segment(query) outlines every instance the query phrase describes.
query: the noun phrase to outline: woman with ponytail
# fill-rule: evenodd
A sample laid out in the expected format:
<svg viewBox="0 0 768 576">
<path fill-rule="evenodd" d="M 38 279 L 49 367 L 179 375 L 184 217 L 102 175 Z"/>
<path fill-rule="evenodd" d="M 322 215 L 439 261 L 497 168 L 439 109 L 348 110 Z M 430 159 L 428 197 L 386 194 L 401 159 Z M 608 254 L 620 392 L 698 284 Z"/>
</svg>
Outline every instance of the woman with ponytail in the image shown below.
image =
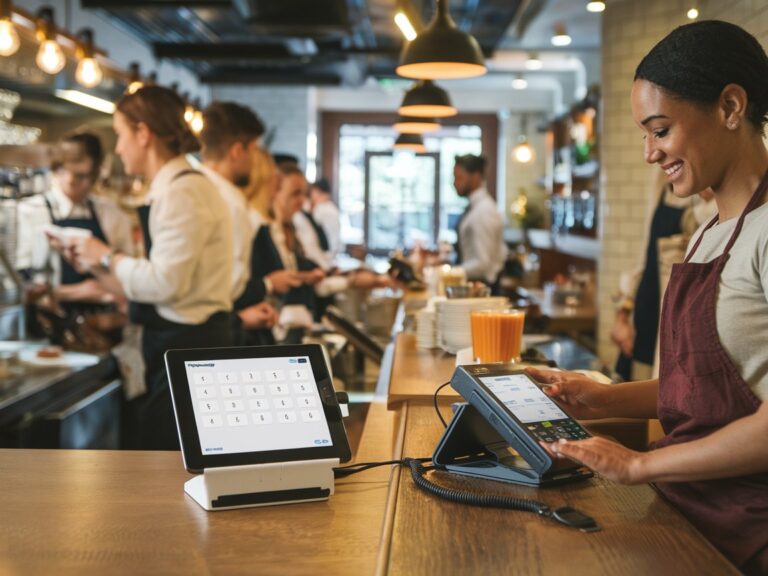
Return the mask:
<svg viewBox="0 0 768 576">
<path fill-rule="evenodd" d="M 230 311 L 232 306 L 230 290 L 233 263 L 232 226 L 226 205 L 213 185 L 189 164 L 184 155 L 200 147 L 184 119 L 184 103 L 173 91 L 159 86 L 148 86 L 121 98 L 114 116 L 113 126 L 117 136 L 116 152 L 128 174 L 143 177 L 149 186 L 146 205 L 139 209 L 146 257 L 134 258 L 111 251 L 105 244 L 91 238 L 76 249 L 76 266 L 93 272 L 100 282 L 129 299 L 131 320 L 143 326 L 142 352 L 145 363 L 146 393 L 127 403 L 124 446 L 135 449 L 178 449 L 179 444 L 164 362 L 164 351 L 173 348 L 193 348 L 231 345 Z"/>
<path fill-rule="evenodd" d="M 631 94 L 633 116 L 645 139 L 645 161 L 662 169 L 676 196 L 687 199 L 710 187 L 719 213 L 693 235 L 683 264 L 675 264 L 664 296 L 660 326 L 660 378 L 608 387 L 575 374 L 530 370 L 577 418 L 628 417 L 659 418 L 666 435 L 648 452 L 636 452 L 603 438 L 547 444 L 553 453 L 582 462 L 610 479 L 627 484 L 650 482 L 745 574 L 768 574 L 768 364 L 768 180 L 768 154 L 762 137 L 768 112 L 768 57 L 759 42 L 740 27 L 722 21 L 704 21 L 679 27 L 656 45 L 638 66 Z"/>
</svg>

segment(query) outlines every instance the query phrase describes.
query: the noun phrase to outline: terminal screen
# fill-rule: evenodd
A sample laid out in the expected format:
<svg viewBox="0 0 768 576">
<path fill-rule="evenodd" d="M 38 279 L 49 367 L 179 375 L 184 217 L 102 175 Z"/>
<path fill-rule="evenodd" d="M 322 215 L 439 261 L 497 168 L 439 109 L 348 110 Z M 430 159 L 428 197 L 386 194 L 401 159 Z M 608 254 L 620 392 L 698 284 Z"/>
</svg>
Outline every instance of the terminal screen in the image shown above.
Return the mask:
<svg viewBox="0 0 768 576">
<path fill-rule="evenodd" d="M 202 451 L 203 455 L 269 451 L 328 446 L 333 444 L 309 357 L 295 357 L 186 361 L 185 366 Z"/>
<path fill-rule="evenodd" d="M 529 377 L 523 374 L 508 374 L 506 375 L 482 377 L 479 379 L 493 395 L 520 421 L 527 424 L 545 421 L 565 419 L 569 418 Z"/>
</svg>

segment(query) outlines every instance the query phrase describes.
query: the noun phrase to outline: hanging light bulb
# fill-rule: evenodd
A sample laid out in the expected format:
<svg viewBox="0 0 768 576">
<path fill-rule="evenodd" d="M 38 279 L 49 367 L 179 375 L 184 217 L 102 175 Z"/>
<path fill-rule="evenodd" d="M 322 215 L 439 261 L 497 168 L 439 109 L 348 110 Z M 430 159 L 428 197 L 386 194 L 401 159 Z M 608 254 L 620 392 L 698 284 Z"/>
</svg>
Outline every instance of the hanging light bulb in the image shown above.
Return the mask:
<svg viewBox="0 0 768 576">
<path fill-rule="evenodd" d="M 528 70 L 539 70 L 543 68 L 543 63 L 536 52 L 531 52 L 528 56 L 525 65 Z"/>
<path fill-rule="evenodd" d="M 434 18 L 427 28 L 412 41 L 405 45 L 396 73 L 400 76 L 417 79 L 449 79 L 473 77 L 485 74 L 487 70 L 481 48 L 475 38 L 457 28 L 448 11 L 448 0 L 436 0 L 436 12 Z"/>
<path fill-rule="evenodd" d="M 411 41 L 415 39 L 417 35 L 416 31 L 405 12 L 400 11 L 395 14 L 394 20 L 396 24 L 407 41 Z"/>
<path fill-rule="evenodd" d="M 522 90 L 528 88 L 528 81 L 519 73 L 512 81 L 512 87 L 517 90 Z"/>
<path fill-rule="evenodd" d="M 66 63 L 66 58 L 61 47 L 56 40 L 56 31 L 54 20 L 53 9 L 49 7 L 39 9 L 37 20 L 37 29 L 36 33 L 40 42 L 40 46 L 36 58 L 36 63 L 40 69 L 49 74 L 56 74 L 62 70 Z"/>
<path fill-rule="evenodd" d="M 567 30 L 565 24 L 561 23 L 555 24 L 554 34 L 551 39 L 551 43 L 555 46 L 561 47 L 570 45 L 572 40 L 570 36 L 567 34 Z"/>
<path fill-rule="evenodd" d="M 517 144 L 513 150 L 513 156 L 516 162 L 521 163 L 530 163 L 534 158 L 534 153 L 533 149 L 527 141 L 522 141 Z"/>
<path fill-rule="evenodd" d="M 693 20 L 697 19 L 699 15 L 699 10 L 695 7 L 693 7 L 687 11 L 687 15 L 688 19 Z"/>
<path fill-rule="evenodd" d="M 594 13 L 599 13 L 605 10 L 606 6 L 604 1 L 589 1 L 586 6 L 587 11 Z"/>
<path fill-rule="evenodd" d="M 417 134 L 407 134 L 403 133 L 398 136 L 395 142 L 394 147 L 395 150 L 408 150 L 417 153 L 422 153 L 426 151 L 426 148 L 421 135 Z"/>
<path fill-rule="evenodd" d="M 75 76 L 77 81 L 84 87 L 91 88 L 98 86 L 101 82 L 103 78 L 103 73 L 101 67 L 95 57 L 92 30 L 85 28 L 78 35 L 79 39 L 77 52 L 77 56 L 79 60 L 77 67 Z"/>
<path fill-rule="evenodd" d="M 458 111 L 451 103 L 448 93 L 430 80 L 419 80 L 406 92 L 400 107 L 397 112 L 403 116 L 435 118 L 442 118 L 456 115 Z"/>
<path fill-rule="evenodd" d="M 144 84 L 141 79 L 140 70 L 140 66 L 138 62 L 131 62 L 129 65 L 129 81 L 126 91 L 128 94 L 132 94 L 144 86 Z"/>
<path fill-rule="evenodd" d="M 400 133 L 415 134 L 421 134 L 434 131 L 439 130 L 440 124 L 436 119 L 432 118 L 408 117 L 400 116 L 392 127 Z"/>
<path fill-rule="evenodd" d="M 189 93 L 187 92 L 183 97 L 185 104 L 184 119 L 187 124 L 191 125 L 192 121 L 194 117 L 195 109 L 193 105 L 189 99 Z"/>
<path fill-rule="evenodd" d="M 20 46 L 20 40 L 18 34 L 12 21 L 12 8 L 10 0 L 0 0 L 0 56 L 6 57 L 12 55 L 17 52 Z"/>
<path fill-rule="evenodd" d="M 190 123 L 190 127 L 193 132 L 197 135 L 201 133 L 204 127 L 204 120 L 203 113 L 201 107 L 200 100 L 196 99 L 194 106 L 194 111 Z"/>
</svg>

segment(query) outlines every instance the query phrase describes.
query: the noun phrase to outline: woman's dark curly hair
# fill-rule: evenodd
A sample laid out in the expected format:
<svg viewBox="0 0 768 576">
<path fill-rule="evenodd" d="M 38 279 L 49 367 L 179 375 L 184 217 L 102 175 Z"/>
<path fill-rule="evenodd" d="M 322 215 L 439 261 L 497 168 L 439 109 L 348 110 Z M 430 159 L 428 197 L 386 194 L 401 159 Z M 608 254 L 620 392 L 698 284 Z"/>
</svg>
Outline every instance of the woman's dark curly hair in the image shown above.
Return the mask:
<svg viewBox="0 0 768 576">
<path fill-rule="evenodd" d="M 663 39 L 645 56 L 636 69 L 635 80 L 646 80 L 657 85 L 676 97 L 709 105 L 717 102 L 724 87 L 729 84 L 737 84 L 746 91 L 748 99 L 747 118 L 761 133 L 768 119 L 768 58 L 765 51 L 756 38 L 738 26 L 722 21 L 711 20 L 692 23 L 678 27 Z"/>
</svg>

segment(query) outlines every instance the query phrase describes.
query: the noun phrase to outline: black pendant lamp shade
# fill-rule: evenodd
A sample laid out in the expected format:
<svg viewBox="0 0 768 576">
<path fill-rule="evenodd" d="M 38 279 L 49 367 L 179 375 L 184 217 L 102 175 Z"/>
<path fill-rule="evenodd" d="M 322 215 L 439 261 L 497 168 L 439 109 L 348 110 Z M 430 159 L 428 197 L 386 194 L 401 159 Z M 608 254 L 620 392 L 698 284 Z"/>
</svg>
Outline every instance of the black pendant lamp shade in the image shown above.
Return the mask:
<svg viewBox="0 0 768 576">
<path fill-rule="evenodd" d="M 397 150 L 409 150 L 415 152 L 425 152 L 426 150 L 422 137 L 418 134 L 406 134 L 404 133 L 399 135 L 395 142 L 394 147 Z"/>
<path fill-rule="evenodd" d="M 438 130 L 441 126 L 438 120 L 434 118 L 411 117 L 399 116 L 393 127 L 396 130 L 401 133 L 412 134 L 421 134 Z"/>
<path fill-rule="evenodd" d="M 406 93 L 398 111 L 402 116 L 409 116 L 433 118 L 442 118 L 456 115 L 459 111 L 452 105 L 448 93 L 430 80 L 418 80 Z"/>
<path fill-rule="evenodd" d="M 487 71 L 481 49 L 475 38 L 457 28 L 448 11 L 448 0 L 436 0 L 437 7 L 435 17 L 428 27 L 412 41 L 406 44 L 396 71 L 399 76 L 417 79 L 446 79 L 466 78 L 484 75 Z"/>
</svg>

